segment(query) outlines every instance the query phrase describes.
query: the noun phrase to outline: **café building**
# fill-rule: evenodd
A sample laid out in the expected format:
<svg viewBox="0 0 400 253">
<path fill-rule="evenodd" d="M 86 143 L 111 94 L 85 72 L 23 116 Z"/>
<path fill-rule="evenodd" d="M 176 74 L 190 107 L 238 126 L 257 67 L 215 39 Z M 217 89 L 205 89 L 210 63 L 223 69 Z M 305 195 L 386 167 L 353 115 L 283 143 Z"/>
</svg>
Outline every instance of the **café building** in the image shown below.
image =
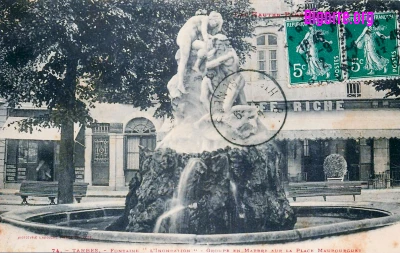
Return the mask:
<svg viewBox="0 0 400 253">
<path fill-rule="evenodd" d="M 346 159 L 348 170 L 345 180 L 366 182 L 375 174 L 385 173 L 395 180 L 391 182 L 394 186 L 398 184 L 400 168 L 400 101 L 391 99 L 367 99 L 363 100 L 335 99 L 327 100 L 287 101 L 287 119 L 274 139 L 281 150 L 281 180 L 290 182 L 307 181 L 324 181 L 323 164 L 325 157 L 332 153 L 340 154 Z M 116 190 L 125 189 L 133 175 L 140 168 L 139 145 L 153 151 L 166 130 L 163 120 L 153 118 L 151 111 L 141 111 L 128 105 L 118 104 L 98 104 L 92 112 L 93 116 L 99 123 L 91 129 L 75 126 L 75 171 L 76 181 L 83 181 L 98 189 Z M 17 188 L 22 180 L 37 180 L 37 167 L 42 159 L 49 163 L 50 173 L 49 181 L 57 180 L 57 168 L 59 164 L 59 146 L 60 134 L 58 129 L 44 128 L 35 130 L 32 134 L 17 131 L 12 127 L 4 127 L 0 132 L 2 148 L 2 188 Z M 268 103 L 260 102 L 265 109 L 266 117 L 277 112 L 271 112 Z M 4 122 L 4 126 L 22 117 L 9 116 Z M 32 111 L 32 108 L 24 108 L 25 111 Z M 307 111 L 308 103 L 311 108 Z M 278 102 L 278 109 L 282 104 Z M 328 108 L 323 107 L 327 104 Z"/>
<path fill-rule="evenodd" d="M 400 178 L 400 123 L 399 101 L 392 98 L 385 98 L 385 91 L 376 91 L 373 85 L 366 85 L 362 82 L 336 82 L 296 86 L 290 85 L 290 73 L 289 68 L 293 68 L 288 59 L 288 45 L 285 21 L 299 18 L 297 17 L 266 18 L 260 17 L 257 21 L 254 37 L 248 40 L 256 49 L 250 55 L 242 68 L 262 71 L 273 77 L 281 88 L 286 98 L 286 103 L 282 100 L 275 100 L 259 87 L 275 86 L 273 82 L 264 76 L 257 73 L 246 76 L 246 94 L 248 102 L 259 104 L 266 116 L 287 111 L 287 116 L 281 130 L 275 137 L 283 153 L 281 171 L 281 178 L 285 181 L 324 181 L 323 164 L 325 157 L 332 153 L 341 154 L 347 160 L 348 170 L 345 180 L 356 180 L 367 181 L 379 174 L 384 174 L 390 184 L 399 184 Z M 255 11 L 262 13 L 269 13 L 273 10 L 278 13 L 295 12 L 298 5 L 311 10 L 315 1 L 309 0 L 279 1 L 267 0 L 267 4 L 263 1 L 253 0 Z"/>
</svg>

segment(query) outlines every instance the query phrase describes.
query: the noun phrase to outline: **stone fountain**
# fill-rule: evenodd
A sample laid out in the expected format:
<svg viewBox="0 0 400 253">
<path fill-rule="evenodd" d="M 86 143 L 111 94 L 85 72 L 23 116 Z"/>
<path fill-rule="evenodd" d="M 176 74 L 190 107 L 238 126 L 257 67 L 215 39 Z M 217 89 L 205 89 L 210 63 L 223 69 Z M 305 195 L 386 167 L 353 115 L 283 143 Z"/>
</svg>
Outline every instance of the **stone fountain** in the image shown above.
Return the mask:
<svg viewBox="0 0 400 253">
<path fill-rule="evenodd" d="M 96 241 L 165 244 L 213 245 L 278 243 L 313 239 L 335 235 L 349 234 L 390 225 L 400 222 L 399 204 L 375 202 L 371 203 L 310 203 L 305 204 L 295 203 L 290 206 L 278 177 L 281 154 L 272 141 L 256 146 L 271 132 L 260 122 L 256 108 L 247 105 L 243 90 L 244 84 L 236 54 L 225 35 L 221 34 L 222 16 L 213 11 L 209 16 L 201 15 L 190 18 L 178 34 L 177 42 L 180 48 L 176 55 L 178 63 L 178 72 L 168 84 L 174 115 L 174 123 L 154 152 L 141 149 L 140 170 L 131 180 L 125 203 L 91 203 L 25 208 L 1 214 L 0 220 L 37 233 Z"/>
<path fill-rule="evenodd" d="M 239 70 L 239 60 L 227 37 L 221 33 L 222 17 L 218 12 L 211 12 L 210 15 L 198 15 L 189 19 L 181 29 L 177 38 L 178 50 L 175 57 L 178 63 L 178 72 L 167 85 L 172 103 L 174 119 L 173 125 L 153 153 L 142 150 L 142 162 L 140 166 L 140 175 L 132 180 L 130 191 L 127 197 L 124 215 L 107 229 L 135 232 L 204 234 L 217 234 L 272 231 L 293 229 L 296 222 L 296 217 L 286 198 L 278 176 L 280 154 L 273 142 L 257 146 L 251 145 L 267 134 L 267 130 L 257 117 L 256 108 L 248 105 L 243 90 L 245 82 Z"/>
</svg>

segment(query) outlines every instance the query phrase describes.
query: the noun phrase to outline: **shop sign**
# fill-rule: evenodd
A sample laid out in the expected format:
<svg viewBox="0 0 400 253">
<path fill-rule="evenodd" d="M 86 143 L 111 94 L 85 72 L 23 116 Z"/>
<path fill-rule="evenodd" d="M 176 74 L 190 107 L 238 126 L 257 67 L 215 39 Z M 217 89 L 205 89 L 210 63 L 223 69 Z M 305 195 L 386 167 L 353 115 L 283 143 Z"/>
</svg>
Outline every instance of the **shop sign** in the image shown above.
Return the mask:
<svg viewBox="0 0 400 253">
<path fill-rule="evenodd" d="M 295 112 L 310 111 L 344 111 L 344 101 L 334 101 L 328 100 L 330 101 L 298 101 L 288 102 L 288 109 Z M 260 102 L 255 105 L 260 107 L 265 112 L 274 112 L 278 113 L 283 111 L 283 104 L 279 102 Z"/>
<path fill-rule="evenodd" d="M 110 123 L 109 129 L 109 133 L 123 133 L 123 124 L 121 123 Z"/>
</svg>

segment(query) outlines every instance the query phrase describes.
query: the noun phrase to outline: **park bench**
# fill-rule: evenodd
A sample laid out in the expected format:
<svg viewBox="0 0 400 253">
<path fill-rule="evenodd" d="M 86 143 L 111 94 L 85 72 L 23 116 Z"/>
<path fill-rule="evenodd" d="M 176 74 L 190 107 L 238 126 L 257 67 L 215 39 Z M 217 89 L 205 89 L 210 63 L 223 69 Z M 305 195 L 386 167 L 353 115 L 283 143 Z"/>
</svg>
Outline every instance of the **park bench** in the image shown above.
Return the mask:
<svg viewBox="0 0 400 253">
<path fill-rule="evenodd" d="M 351 195 L 352 195 L 355 202 L 355 195 L 361 195 L 361 181 L 346 181 L 342 182 L 340 181 L 338 182 L 311 182 L 293 183 L 289 183 L 288 188 L 288 197 L 292 197 L 295 202 L 297 197 L 307 197 L 322 196 L 326 202 L 326 196 Z"/>
<path fill-rule="evenodd" d="M 50 201 L 50 205 L 54 205 L 55 203 L 54 201 L 58 194 L 58 181 L 51 182 L 45 181 L 22 181 L 21 185 L 20 190 L 16 195 L 20 195 L 23 200 L 21 204 L 28 204 L 27 200 L 28 196 L 44 197 L 48 197 Z M 73 195 L 79 204 L 82 198 L 82 197 L 86 196 L 87 189 L 88 187 L 88 183 L 78 182 L 74 182 L 73 187 Z"/>
</svg>

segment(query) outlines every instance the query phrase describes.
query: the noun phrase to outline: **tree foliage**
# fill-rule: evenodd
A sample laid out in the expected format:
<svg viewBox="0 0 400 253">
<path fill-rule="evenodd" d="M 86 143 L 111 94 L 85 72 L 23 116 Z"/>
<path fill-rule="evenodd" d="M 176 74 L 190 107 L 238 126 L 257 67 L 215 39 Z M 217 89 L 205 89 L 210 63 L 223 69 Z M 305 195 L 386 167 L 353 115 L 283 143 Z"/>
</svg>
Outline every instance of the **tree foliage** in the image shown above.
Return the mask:
<svg viewBox="0 0 400 253">
<path fill-rule="evenodd" d="M 32 129 L 33 125 L 54 125 L 61 128 L 60 161 L 58 203 L 71 203 L 74 177 L 73 150 L 73 123 L 78 122 L 86 126 L 94 122 L 89 113 L 95 102 L 126 103 L 144 109 L 153 105 L 152 101 L 156 96 L 159 105 L 155 116 L 170 115 L 171 108 L 166 85 L 171 77 L 176 73 L 175 53 L 178 48 L 175 41 L 180 28 L 198 9 L 213 10 L 220 12 L 225 20 L 223 29 L 230 39 L 239 56 L 243 60 L 252 46 L 243 39 L 252 35 L 254 22 L 250 17 L 246 18 L 236 19 L 234 14 L 244 10 L 251 11 L 249 0 L 237 0 L 234 5 L 222 1 L 204 0 L 185 1 L 173 0 L 59 0 L 5 0 L 0 2 L 0 92 L 0 96 L 5 97 L 12 108 L 23 102 L 29 102 L 38 107 L 46 107 L 49 114 L 23 122 L 22 130 Z"/>
<path fill-rule="evenodd" d="M 236 1 L 234 6 L 222 1 L 202 0 L 190 1 L 164 0 L 137 1 L 103 0 L 64 0 L 60 1 L 44 0 L 31 1 L 27 0 L 5 0 L 0 3 L 1 14 L 3 18 L 0 22 L 1 39 L 0 70 L 0 95 L 7 98 L 12 107 L 21 102 L 33 102 L 37 107 L 46 106 L 50 112 L 50 118 L 46 120 L 60 126 L 62 118 L 69 117 L 75 122 L 87 123 L 93 120 L 87 115 L 92 102 L 129 103 L 142 109 L 152 106 L 152 100 L 156 95 L 160 105 L 157 111 L 158 117 L 170 113 L 169 101 L 166 85 L 176 71 L 175 53 L 178 48 L 175 41 L 180 27 L 199 9 L 220 11 L 224 19 L 224 30 L 243 61 L 252 46 L 243 39 L 252 36 L 254 22 L 249 18 L 236 18 L 234 13 L 245 10 L 252 11 L 248 0 Z M 71 77 L 75 87 L 71 89 L 65 80 Z M 75 97 L 75 101 L 69 101 L 67 106 L 66 97 Z"/>
</svg>

